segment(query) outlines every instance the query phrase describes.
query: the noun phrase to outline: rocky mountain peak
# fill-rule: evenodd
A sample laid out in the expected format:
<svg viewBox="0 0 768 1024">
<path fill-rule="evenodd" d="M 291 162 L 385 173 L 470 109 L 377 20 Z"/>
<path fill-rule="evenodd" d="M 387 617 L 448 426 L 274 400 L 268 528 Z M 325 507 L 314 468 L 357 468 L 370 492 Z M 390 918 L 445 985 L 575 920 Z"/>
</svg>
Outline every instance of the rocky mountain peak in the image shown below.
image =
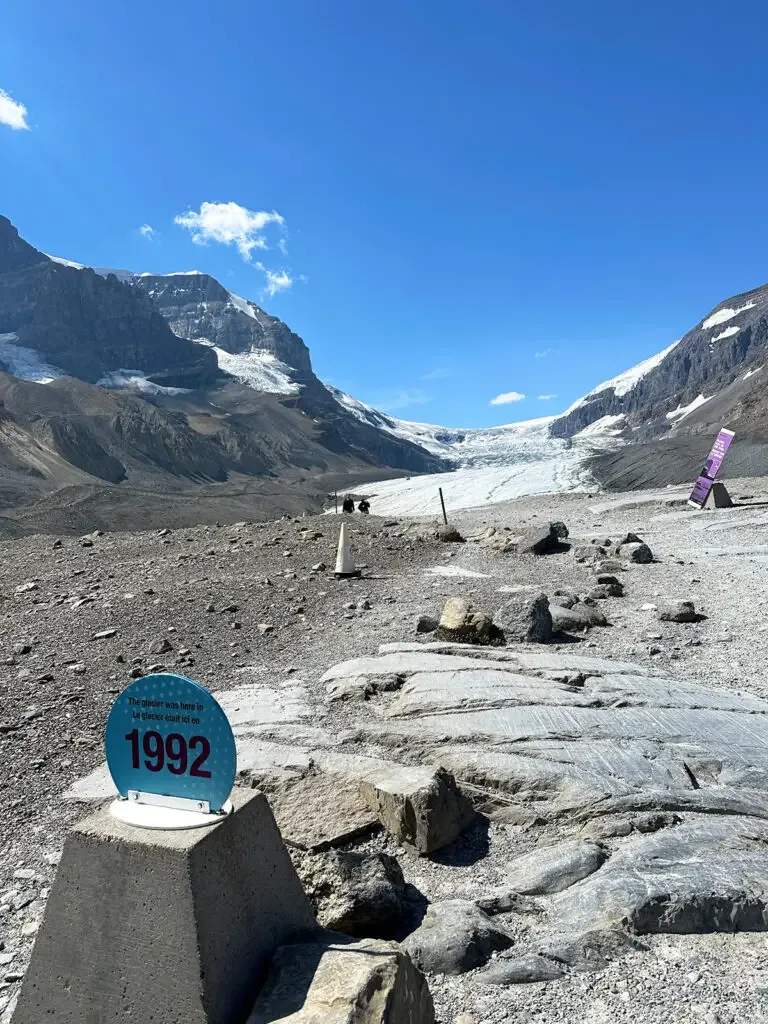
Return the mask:
<svg viewBox="0 0 768 1024">
<path fill-rule="evenodd" d="M 0 215 L 0 272 L 7 271 L 7 272 L 23 270 L 41 263 L 46 262 L 48 258 L 20 237 L 18 231 L 7 217 Z"/>
<path fill-rule="evenodd" d="M 253 302 L 228 291 L 217 280 L 204 273 L 191 272 L 163 275 L 137 274 L 131 279 L 134 285 L 148 294 L 177 336 L 211 344 L 233 355 L 254 351 L 267 352 L 302 376 L 312 372 L 309 350 L 301 338 L 276 317 L 270 315 Z"/>
</svg>

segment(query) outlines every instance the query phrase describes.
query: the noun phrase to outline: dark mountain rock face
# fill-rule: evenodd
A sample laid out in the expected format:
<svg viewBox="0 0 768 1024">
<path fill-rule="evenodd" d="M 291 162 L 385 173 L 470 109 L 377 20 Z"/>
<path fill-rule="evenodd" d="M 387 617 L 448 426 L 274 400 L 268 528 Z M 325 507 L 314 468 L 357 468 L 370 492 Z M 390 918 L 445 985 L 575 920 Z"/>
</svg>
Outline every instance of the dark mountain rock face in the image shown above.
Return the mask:
<svg viewBox="0 0 768 1024">
<path fill-rule="evenodd" d="M 0 216 L 0 335 L 15 335 L 14 344 L 33 350 L 52 366 L 88 382 L 96 382 L 107 373 L 122 368 L 141 370 L 148 375 L 158 374 L 171 386 L 211 387 L 220 375 L 215 353 L 175 335 L 149 299 L 139 291 L 128 288 L 112 275 L 105 278 L 88 269 L 79 270 L 56 263 L 23 241 L 8 220 Z"/>
<path fill-rule="evenodd" d="M 613 387 L 607 387 L 585 398 L 581 404 L 554 422 L 550 429 L 554 436 L 568 437 L 604 416 L 623 414 L 632 440 L 640 441 L 658 437 L 672 430 L 677 434 L 702 430 L 713 424 L 751 428 L 762 417 L 760 396 L 763 389 L 759 369 L 768 357 L 768 284 L 722 302 L 665 355 L 663 359 L 623 395 Z M 689 405 L 702 395 L 709 400 L 684 417 L 673 414 Z"/>
<path fill-rule="evenodd" d="M 149 295 L 176 335 L 196 341 L 208 341 L 233 354 L 257 350 L 267 351 L 300 374 L 312 372 L 309 350 L 302 339 L 277 318 L 268 314 L 254 303 L 232 295 L 217 281 L 205 273 L 164 275 L 135 274 L 131 282 Z"/>
</svg>

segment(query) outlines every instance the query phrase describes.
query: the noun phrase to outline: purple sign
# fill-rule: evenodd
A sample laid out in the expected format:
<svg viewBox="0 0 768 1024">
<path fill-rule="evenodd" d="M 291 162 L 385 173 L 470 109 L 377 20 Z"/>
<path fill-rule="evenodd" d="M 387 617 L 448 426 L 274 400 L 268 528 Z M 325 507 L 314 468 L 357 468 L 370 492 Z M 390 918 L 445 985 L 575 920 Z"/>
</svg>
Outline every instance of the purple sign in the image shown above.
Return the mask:
<svg viewBox="0 0 768 1024">
<path fill-rule="evenodd" d="M 722 464 L 728 449 L 735 435 L 733 431 L 722 428 L 719 432 L 700 474 L 695 483 L 689 499 L 689 504 L 700 508 L 704 507 L 711 491 L 714 480 Z"/>
</svg>

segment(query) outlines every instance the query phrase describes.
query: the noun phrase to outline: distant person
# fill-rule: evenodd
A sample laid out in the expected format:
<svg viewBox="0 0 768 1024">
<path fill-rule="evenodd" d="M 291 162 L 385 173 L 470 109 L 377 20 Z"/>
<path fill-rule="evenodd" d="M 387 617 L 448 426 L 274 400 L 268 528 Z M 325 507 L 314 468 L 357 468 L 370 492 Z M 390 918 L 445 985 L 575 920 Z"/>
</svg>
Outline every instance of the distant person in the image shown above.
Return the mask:
<svg viewBox="0 0 768 1024">
<path fill-rule="evenodd" d="M 354 513 L 355 509 L 354 502 L 351 496 L 347 495 L 344 499 L 342 506 L 342 511 L 345 513 Z"/>
<path fill-rule="evenodd" d="M 366 498 L 359 502 L 358 507 L 358 511 L 362 513 L 367 515 L 370 510 L 370 505 Z"/>
</svg>

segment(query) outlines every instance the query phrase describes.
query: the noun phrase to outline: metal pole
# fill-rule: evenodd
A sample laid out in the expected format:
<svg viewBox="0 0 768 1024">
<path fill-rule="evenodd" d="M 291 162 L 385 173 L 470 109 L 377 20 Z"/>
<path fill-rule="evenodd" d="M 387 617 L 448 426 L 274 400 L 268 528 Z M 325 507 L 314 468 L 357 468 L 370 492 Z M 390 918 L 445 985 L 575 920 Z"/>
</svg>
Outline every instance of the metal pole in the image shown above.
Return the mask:
<svg viewBox="0 0 768 1024">
<path fill-rule="evenodd" d="M 335 511 L 337 515 L 338 513 L 338 494 L 336 490 L 334 494 L 335 502 Z"/>
<path fill-rule="evenodd" d="M 442 488 L 438 488 L 441 503 L 444 522 L 447 526 L 448 522 L 446 511 L 444 499 L 443 495 Z"/>
</svg>

